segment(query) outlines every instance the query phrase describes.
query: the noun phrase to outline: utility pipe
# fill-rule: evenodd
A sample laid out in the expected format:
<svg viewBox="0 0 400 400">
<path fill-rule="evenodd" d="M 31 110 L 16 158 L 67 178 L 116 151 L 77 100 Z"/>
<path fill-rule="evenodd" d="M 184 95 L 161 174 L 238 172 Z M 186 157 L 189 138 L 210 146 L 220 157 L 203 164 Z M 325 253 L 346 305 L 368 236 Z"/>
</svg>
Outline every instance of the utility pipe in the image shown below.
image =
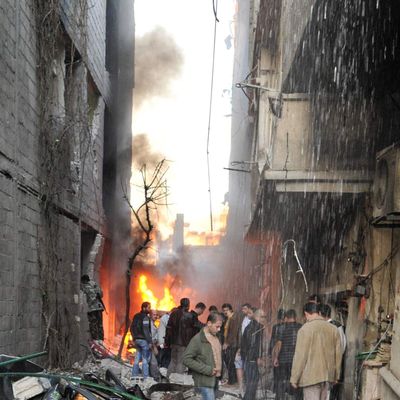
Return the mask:
<svg viewBox="0 0 400 400">
<path fill-rule="evenodd" d="M 1 362 L 0 363 L 0 367 L 16 363 L 16 362 L 28 360 L 42 356 L 47 354 L 47 351 L 43 351 L 45 352 L 34 353 L 27 355 L 19 357 L 13 358 L 13 359 Z"/>
</svg>

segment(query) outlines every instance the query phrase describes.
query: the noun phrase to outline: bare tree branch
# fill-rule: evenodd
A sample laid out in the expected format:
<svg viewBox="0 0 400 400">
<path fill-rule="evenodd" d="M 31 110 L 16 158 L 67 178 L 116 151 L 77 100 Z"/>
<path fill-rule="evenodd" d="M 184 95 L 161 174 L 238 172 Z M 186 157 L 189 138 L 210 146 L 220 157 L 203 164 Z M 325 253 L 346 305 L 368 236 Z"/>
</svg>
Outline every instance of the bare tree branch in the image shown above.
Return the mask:
<svg viewBox="0 0 400 400">
<path fill-rule="evenodd" d="M 150 180 L 146 164 L 141 167 L 139 171 L 141 175 L 142 185 L 140 186 L 143 190 L 143 202 L 135 208 L 129 199 L 127 188 L 121 185 L 124 197 L 128 204 L 140 230 L 143 235 L 141 238 L 141 242 L 137 245 L 128 259 L 126 275 L 126 285 L 125 289 L 126 299 L 125 324 L 124 333 L 119 347 L 118 356 L 121 357 L 125 341 L 130 325 L 130 306 L 131 300 L 130 295 L 130 291 L 132 271 L 135 261 L 140 254 L 151 247 L 147 246 L 152 240 L 152 233 L 155 227 L 152 221 L 152 214 L 156 211 L 158 206 L 162 206 L 162 200 L 167 199 L 168 195 L 168 189 L 165 178 L 167 170 L 165 167 L 165 158 L 154 167 Z"/>
</svg>

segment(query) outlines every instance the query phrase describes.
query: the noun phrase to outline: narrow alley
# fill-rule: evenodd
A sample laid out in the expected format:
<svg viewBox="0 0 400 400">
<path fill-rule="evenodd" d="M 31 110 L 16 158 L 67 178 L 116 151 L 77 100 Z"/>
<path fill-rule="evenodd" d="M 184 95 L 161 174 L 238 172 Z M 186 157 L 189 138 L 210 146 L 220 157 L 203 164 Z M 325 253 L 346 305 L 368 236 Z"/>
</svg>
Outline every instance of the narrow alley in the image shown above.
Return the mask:
<svg viewBox="0 0 400 400">
<path fill-rule="evenodd" d="M 0 83 L 0 294 L 0 400 L 148 399 L 259 400 L 400 400 L 400 214 L 400 3 L 395 0 L 39 0 L 0 1 L 1 78 Z"/>
</svg>

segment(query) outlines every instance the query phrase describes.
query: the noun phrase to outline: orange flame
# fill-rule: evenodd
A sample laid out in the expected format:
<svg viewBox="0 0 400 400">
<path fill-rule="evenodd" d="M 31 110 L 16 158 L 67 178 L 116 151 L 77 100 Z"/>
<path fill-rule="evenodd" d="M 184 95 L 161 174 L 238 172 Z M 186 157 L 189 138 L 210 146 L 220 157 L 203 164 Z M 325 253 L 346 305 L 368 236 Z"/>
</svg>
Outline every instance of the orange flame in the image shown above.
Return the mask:
<svg viewBox="0 0 400 400">
<path fill-rule="evenodd" d="M 147 278 L 145 275 L 141 275 L 139 279 L 139 286 L 138 291 L 141 295 L 143 302 L 148 302 L 151 304 L 151 308 L 155 310 L 164 311 L 169 311 L 176 306 L 175 300 L 171 294 L 169 288 L 164 287 L 164 297 L 159 300 L 154 294 L 152 290 L 148 288 L 147 283 Z"/>
</svg>

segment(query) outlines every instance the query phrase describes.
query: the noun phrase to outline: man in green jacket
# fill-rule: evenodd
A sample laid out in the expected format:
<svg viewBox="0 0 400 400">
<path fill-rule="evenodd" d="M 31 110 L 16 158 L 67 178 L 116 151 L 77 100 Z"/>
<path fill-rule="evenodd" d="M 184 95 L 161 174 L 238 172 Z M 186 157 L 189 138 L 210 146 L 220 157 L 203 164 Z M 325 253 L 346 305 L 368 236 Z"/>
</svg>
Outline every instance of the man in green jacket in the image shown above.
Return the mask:
<svg viewBox="0 0 400 400">
<path fill-rule="evenodd" d="M 216 391 L 218 387 L 218 380 L 221 376 L 222 368 L 222 350 L 220 342 L 217 335 L 221 328 L 223 319 L 221 314 L 215 313 L 211 313 L 208 317 L 206 326 L 197 334 L 192 338 L 184 353 L 183 360 L 184 365 L 189 368 L 190 373 L 192 374 L 195 385 L 200 391 L 203 400 L 215 400 Z"/>
</svg>

